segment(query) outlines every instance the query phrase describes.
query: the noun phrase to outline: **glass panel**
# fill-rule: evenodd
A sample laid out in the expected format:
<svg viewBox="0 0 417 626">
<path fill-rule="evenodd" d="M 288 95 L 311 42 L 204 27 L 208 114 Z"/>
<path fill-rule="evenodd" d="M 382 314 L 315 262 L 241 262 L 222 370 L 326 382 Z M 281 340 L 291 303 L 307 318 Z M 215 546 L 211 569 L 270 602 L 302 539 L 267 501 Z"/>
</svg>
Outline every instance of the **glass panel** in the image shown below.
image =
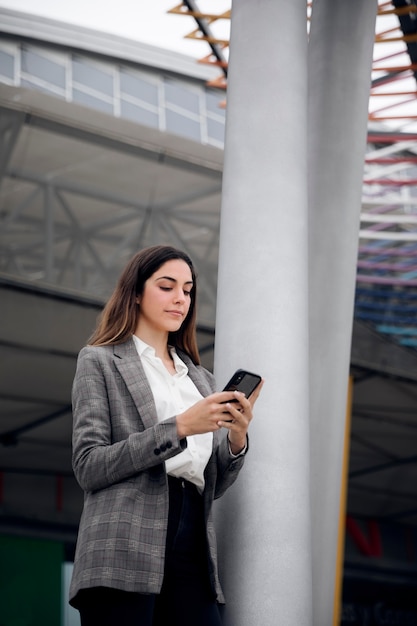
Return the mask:
<svg viewBox="0 0 417 626">
<path fill-rule="evenodd" d="M 200 124 L 195 121 L 169 110 L 166 110 L 166 121 L 167 131 L 172 133 L 190 138 L 199 142 L 201 141 L 200 128 Z"/>
<path fill-rule="evenodd" d="M 73 80 L 82 84 L 90 88 L 103 93 L 113 98 L 113 76 L 82 60 L 73 59 L 72 66 Z"/>
<path fill-rule="evenodd" d="M 24 87 L 52 95 L 58 98 L 64 98 L 64 93 L 57 93 L 57 89 L 53 90 L 52 87 L 49 90 L 47 86 L 40 86 L 29 80 L 25 79 L 22 78 L 20 82 L 21 87 Z"/>
<path fill-rule="evenodd" d="M 73 101 L 87 106 L 91 108 L 96 109 L 113 115 L 113 105 L 81 91 L 73 88 Z"/>
<path fill-rule="evenodd" d="M 69 592 L 73 569 L 73 562 L 65 562 L 62 566 L 62 573 L 61 578 L 62 582 L 61 605 L 61 613 L 63 618 L 62 622 L 62 626 L 80 626 L 80 613 L 68 603 Z"/>
<path fill-rule="evenodd" d="M 226 99 L 226 93 L 222 94 L 213 92 L 206 92 L 206 96 L 207 110 L 221 117 L 225 117 L 225 109 L 220 108 L 219 104 Z"/>
<path fill-rule="evenodd" d="M 214 139 L 219 142 L 224 143 L 225 126 L 223 123 L 207 118 L 207 125 L 209 138 Z"/>
<path fill-rule="evenodd" d="M 32 50 L 23 48 L 21 60 L 23 71 L 52 84 L 56 85 L 62 89 L 65 89 L 65 67 L 62 66 L 32 51 Z"/>
<path fill-rule="evenodd" d="M 122 99 L 120 104 L 121 108 L 121 116 L 123 117 L 144 125 L 155 128 L 158 128 L 158 114 L 148 111 L 140 107 L 127 102 Z"/>
<path fill-rule="evenodd" d="M 121 91 L 131 96 L 156 106 L 158 105 L 158 91 L 157 86 L 146 81 L 136 75 L 126 72 L 122 70 L 120 76 L 120 83 Z"/>
<path fill-rule="evenodd" d="M 165 94 L 167 103 L 171 103 L 190 111 L 198 115 L 200 114 L 199 105 L 199 95 L 191 91 L 176 83 L 165 81 Z"/>
<path fill-rule="evenodd" d="M 0 537 L 1 585 L 2 589 L 1 604 L 1 623 L 10 625 L 15 624 L 42 624 L 42 626 L 53 626 L 60 624 L 61 612 L 61 568 L 64 552 L 64 543 L 57 541 L 4 535 Z M 21 597 L 24 592 L 24 603 Z"/>
<path fill-rule="evenodd" d="M 0 49 L 0 74 L 11 79 L 14 79 L 14 59 L 13 55 L 8 54 Z"/>
</svg>

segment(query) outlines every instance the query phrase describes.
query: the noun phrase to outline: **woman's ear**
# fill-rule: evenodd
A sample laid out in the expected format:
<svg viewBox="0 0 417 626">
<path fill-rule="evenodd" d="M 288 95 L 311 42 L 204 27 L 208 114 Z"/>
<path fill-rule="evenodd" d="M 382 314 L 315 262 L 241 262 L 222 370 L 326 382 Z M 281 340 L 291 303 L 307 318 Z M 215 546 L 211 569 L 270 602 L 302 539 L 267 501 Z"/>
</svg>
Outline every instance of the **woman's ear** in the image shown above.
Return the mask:
<svg viewBox="0 0 417 626">
<path fill-rule="evenodd" d="M 140 303 L 140 296 L 136 296 L 135 302 L 139 305 Z"/>
</svg>

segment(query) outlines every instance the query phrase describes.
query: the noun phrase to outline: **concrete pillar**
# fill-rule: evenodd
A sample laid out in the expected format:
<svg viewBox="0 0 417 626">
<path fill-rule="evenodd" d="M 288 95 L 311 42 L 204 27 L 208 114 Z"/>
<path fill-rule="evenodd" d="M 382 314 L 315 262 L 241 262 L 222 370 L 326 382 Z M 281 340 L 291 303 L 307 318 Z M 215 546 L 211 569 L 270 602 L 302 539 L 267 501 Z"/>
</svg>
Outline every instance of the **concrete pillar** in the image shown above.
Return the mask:
<svg viewBox="0 0 417 626">
<path fill-rule="evenodd" d="M 313 626 L 330 626 L 333 622 L 334 591 L 342 457 L 349 369 L 363 169 L 367 128 L 367 117 L 377 0 L 314 0 L 309 41 L 309 135 L 308 156 L 309 178 L 309 239 L 310 341 L 311 483 L 313 578 Z"/>
<path fill-rule="evenodd" d="M 308 385 L 308 264 L 306 141 L 307 63 L 306 8 L 305 1 L 267 0 L 239 0 L 233 4 L 228 82 L 225 157 L 221 223 L 216 332 L 215 374 L 220 388 L 237 368 L 243 367 L 262 374 L 266 381 L 251 428 L 250 451 L 238 482 L 219 502 L 217 521 L 222 575 L 227 601 L 224 626 L 311 626 L 311 570 L 310 547 Z"/>
</svg>

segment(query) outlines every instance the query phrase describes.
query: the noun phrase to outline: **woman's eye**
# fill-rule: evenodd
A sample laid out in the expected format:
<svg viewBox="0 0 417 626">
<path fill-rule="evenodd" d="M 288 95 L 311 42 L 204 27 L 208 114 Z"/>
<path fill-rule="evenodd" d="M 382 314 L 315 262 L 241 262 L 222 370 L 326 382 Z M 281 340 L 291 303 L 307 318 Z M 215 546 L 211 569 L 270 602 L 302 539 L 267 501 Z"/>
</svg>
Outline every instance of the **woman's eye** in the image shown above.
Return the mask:
<svg viewBox="0 0 417 626">
<path fill-rule="evenodd" d="M 173 289 L 170 287 L 159 286 L 161 287 L 159 288 L 163 291 L 170 291 Z"/>
<path fill-rule="evenodd" d="M 184 289 L 184 295 L 188 297 L 189 296 L 191 295 L 191 291 L 185 291 Z"/>
</svg>

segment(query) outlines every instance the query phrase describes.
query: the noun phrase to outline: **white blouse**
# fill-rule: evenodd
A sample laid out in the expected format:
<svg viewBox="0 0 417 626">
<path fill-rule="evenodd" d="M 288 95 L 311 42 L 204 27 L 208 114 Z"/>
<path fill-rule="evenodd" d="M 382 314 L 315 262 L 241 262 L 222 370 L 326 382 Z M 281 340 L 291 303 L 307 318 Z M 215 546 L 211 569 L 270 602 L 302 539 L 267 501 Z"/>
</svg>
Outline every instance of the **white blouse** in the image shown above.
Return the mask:
<svg viewBox="0 0 417 626">
<path fill-rule="evenodd" d="M 156 356 L 154 349 L 133 334 L 134 341 L 154 397 L 158 419 L 162 421 L 183 412 L 200 400 L 202 396 L 188 375 L 188 369 L 184 362 L 180 359 L 174 348 L 169 348 L 176 371 L 174 375 L 170 374 L 160 358 Z M 204 471 L 212 452 L 213 432 L 203 434 L 187 436 L 187 448 L 182 452 L 166 461 L 166 470 L 169 475 L 183 478 L 195 484 L 201 493 L 205 487 Z"/>
</svg>

